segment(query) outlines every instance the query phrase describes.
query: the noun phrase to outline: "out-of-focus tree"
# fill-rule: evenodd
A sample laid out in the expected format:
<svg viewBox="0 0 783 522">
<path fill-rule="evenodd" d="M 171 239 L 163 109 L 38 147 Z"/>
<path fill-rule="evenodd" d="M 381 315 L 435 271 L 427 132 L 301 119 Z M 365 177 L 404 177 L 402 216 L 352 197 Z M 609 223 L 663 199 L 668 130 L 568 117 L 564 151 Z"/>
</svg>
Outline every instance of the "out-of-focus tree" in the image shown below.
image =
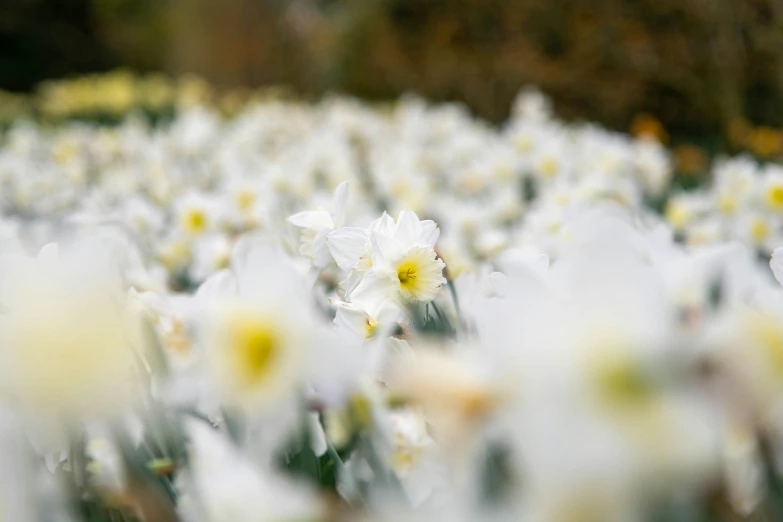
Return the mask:
<svg viewBox="0 0 783 522">
<path fill-rule="evenodd" d="M 332 2 L 353 15 L 342 28 L 340 51 L 335 56 L 340 86 L 366 95 L 386 96 L 412 87 L 431 97 L 462 99 L 480 113 L 496 120 L 503 117 L 520 85 L 535 84 L 552 95 L 565 116 L 596 119 L 618 127 L 626 127 L 637 113 L 649 110 L 671 125 L 694 131 L 726 127 L 734 120 L 747 114 L 754 121 L 780 125 L 783 120 L 783 11 L 775 0 L 550 0 L 344 0 Z"/>
<path fill-rule="evenodd" d="M 430 98 L 463 101 L 479 114 L 499 122 L 507 115 L 511 101 L 521 87 L 536 84 L 553 97 L 561 116 L 599 121 L 612 127 L 627 129 L 639 113 L 650 113 L 663 122 L 671 135 L 721 132 L 728 137 L 740 121 L 777 128 L 783 127 L 783 3 L 779 0 L 463 0 L 7 0 L 0 8 L 0 43 L 15 56 L 0 69 L 0 87 L 28 88 L 32 80 L 122 64 L 136 69 L 198 74 L 219 86 L 286 84 L 301 94 L 316 96 L 335 89 L 371 98 L 390 98 L 414 90 Z M 63 35 L 78 34 L 72 41 Z"/>
<path fill-rule="evenodd" d="M 91 0 L 1 0 L 0 5 L 0 88 L 10 90 L 28 90 L 36 83 L 44 79 L 101 70 L 118 65 L 118 60 L 102 42 L 93 13 Z"/>
<path fill-rule="evenodd" d="M 143 71 L 159 69 L 163 64 L 162 58 L 166 55 L 172 33 L 172 0 L 90 0 L 93 7 L 93 15 L 96 21 L 96 29 L 106 46 L 116 54 L 123 64 Z"/>
</svg>

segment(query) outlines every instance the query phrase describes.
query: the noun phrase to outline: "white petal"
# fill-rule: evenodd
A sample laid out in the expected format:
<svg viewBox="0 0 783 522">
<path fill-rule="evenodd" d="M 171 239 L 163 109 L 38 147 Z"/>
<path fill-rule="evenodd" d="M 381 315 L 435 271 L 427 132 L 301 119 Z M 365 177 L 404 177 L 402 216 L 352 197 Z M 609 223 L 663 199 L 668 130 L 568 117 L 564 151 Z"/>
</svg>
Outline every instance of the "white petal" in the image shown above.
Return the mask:
<svg viewBox="0 0 783 522">
<path fill-rule="evenodd" d="M 421 231 L 417 242 L 429 246 L 433 247 L 436 243 L 439 237 L 440 231 L 437 223 L 431 220 L 425 220 L 420 222 L 421 226 Z"/>
<path fill-rule="evenodd" d="M 302 277 L 296 270 L 294 263 L 278 246 L 271 245 L 255 245 L 252 250 L 248 252 L 242 270 L 237 272 L 238 289 L 240 296 L 268 301 L 279 299 L 302 299 L 309 294 Z"/>
<path fill-rule="evenodd" d="M 545 254 L 539 252 L 534 249 L 527 249 L 523 247 L 519 248 L 509 249 L 499 254 L 497 262 L 504 273 L 511 276 L 518 272 L 527 273 L 532 273 L 542 278 L 547 276 L 549 265 L 549 257 Z"/>
<path fill-rule="evenodd" d="M 778 282 L 783 285 L 783 247 L 778 247 L 774 249 L 770 262 L 770 266 L 775 277 Z"/>
<path fill-rule="evenodd" d="M 41 248 L 38 254 L 38 259 L 45 263 L 53 263 L 57 261 L 59 256 L 59 248 L 57 243 L 48 243 Z"/>
<path fill-rule="evenodd" d="M 351 295 L 351 300 L 358 308 L 369 309 L 380 309 L 390 301 L 395 301 L 399 299 L 399 286 L 398 282 L 391 278 L 377 273 L 373 268 L 367 272 L 362 280 Z"/>
<path fill-rule="evenodd" d="M 372 262 L 374 267 L 385 267 L 386 264 L 403 254 L 406 250 L 402 243 L 391 237 L 380 233 L 371 233 L 372 255 Z"/>
<path fill-rule="evenodd" d="M 332 209 L 333 222 L 335 227 L 339 227 L 343 225 L 345 218 L 345 211 L 348 194 L 348 190 L 349 186 L 347 180 L 338 185 L 335 191 Z"/>
<path fill-rule="evenodd" d="M 206 280 L 198 289 L 195 295 L 200 299 L 206 299 L 211 300 L 231 297 L 236 295 L 237 291 L 237 283 L 236 278 L 231 271 L 224 269 L 215 273 Z"/>
<path fill-rule="evenodd" d="M 422 227 L 416 214 L 411 211 L 404 210 L 399 213 L 394 238 L 396 239 L 408 247 L 416 244 L 419 237 L 421 235 Z"/>
<path fill-rule="evenodd" d="M 343 270 L 348 271 L 356 266 L 361 256 L 368 241 L 368 237 L 365 230 L 357 227 L 344 227 L 335 230 L 329 233 L 326 238 L 326 244 L 337 265 Z"/>
<path fill-rule="evenodd" d="M 354 269 L 349 272 L 348 276 L 345 280 L 341 282 L 341 286 L 345 293 L 344 298 L 350 302 L 352 293 L 362 280 L 365 274 L 365 271 L 356 269 Z"/>
<path fill-rule="evenodd" d="M 395 226 L 394 220 L 384 211 L 382 216 L 371 223 L 368 229 L 369 231 L 382 233 L 386 235 L 392 236 L 394 234 Z"/>
<path fill-rule="evenodd" d="M 342 303 L 337 308 L 334 323 L 340 329 L 359 339 L 363 340 L 365 337 L 367 320 L 368 316 L 364 312 L 357 308 L 346 303 Z"/>
<path fill-rule="evenodd" d="M 385 327 L 403 321 L 406 315 L 403 309 L 398 306 L 395 302 L 391 301 L 382 302 L 376 303 L 376 308 L 367 311 L 375 318 L 377 323 Z"/>
<path fill-rule="evenodd" d="M 329 229 L 334 228 L 334 223 L 330 214 L 324 210 L 317 210 L 315 211 L 304 211 L 293 215 L 288 218 L 288 222 L 300 228 L 307 228 L 316 230 Z"/>
<path fill-rule="evenodd" d="M 313 243 L 314 254 L 313 265 L 319 268 L 324 268 L 330 264 L 332 260 L 331 254 L 326 242 L 327 235 L 328 231 L 324 230 L 317 233 Z"/>
</svg>

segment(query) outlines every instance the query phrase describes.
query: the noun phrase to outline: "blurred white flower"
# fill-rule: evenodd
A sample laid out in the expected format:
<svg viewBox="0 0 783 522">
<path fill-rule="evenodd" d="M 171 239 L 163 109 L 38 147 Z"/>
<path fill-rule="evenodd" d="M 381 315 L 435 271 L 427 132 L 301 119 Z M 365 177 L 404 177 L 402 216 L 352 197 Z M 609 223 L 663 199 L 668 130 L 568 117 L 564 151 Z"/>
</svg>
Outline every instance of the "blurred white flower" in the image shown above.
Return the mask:
<svg viewBox="0 0 783 522">
<path fill-rule="evenodd" d="M 4 259 L 0 300 L 6 312 L 0 318 L 2 386 L 12 403 L 35 413 L 54 414 L 65 420 L 70 416 L 115 415 L 125 409 L 132 398 L 133 370 L 133 327 L 114 267 L 110 266 L 99 253 L 90 248 L 59 255 L 56 245 L 48 245 L 34 258 L 21 257 Z"/>
<path fill-rule="evenodd" d="M 183 475 L 179 486 L 180 496 L 180 512 L 184 519 L 193 522 L 240 522 L 319 519 L 323 515 L 325 508 L 313 492 L 304 486 L 291 482 L 273 471 L 255 467 L 220 434 L 204 423 L 192 422 L 187 425 L 191 441 L 190 455 L 191 471 Z"/>
<path fill-rule="evenodd" d="M 310 304 L 304 300 L 303 281 L 292 271 L 284 254 L 274 248 L 259 246 L 249 251 L 245 260 L 234 260 L 234 273 L 237 281 L 236 294 L 225 291 L 202 305 L 204 309 L 197 316 L 199 337 L 206 351 L 207 363 L 206 369 L 222 401 L 227 404 L 250 410 L 272 405 L 284 398 L 295 394 L 302 382 L 308 352 L 313 341 L 314 320 L 309 310 Z"/>
</svg>

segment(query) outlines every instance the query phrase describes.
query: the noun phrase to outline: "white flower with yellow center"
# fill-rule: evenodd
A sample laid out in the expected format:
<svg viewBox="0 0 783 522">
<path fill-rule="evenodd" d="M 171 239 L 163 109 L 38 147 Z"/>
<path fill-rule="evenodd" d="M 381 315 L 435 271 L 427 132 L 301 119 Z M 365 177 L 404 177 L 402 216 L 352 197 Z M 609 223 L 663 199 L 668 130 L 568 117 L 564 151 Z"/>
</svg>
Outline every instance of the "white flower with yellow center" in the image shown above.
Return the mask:
<svg viewBox="0 0 783 522">
<path fill-rule="evenodd" d="M 271 307 L 261 306 L 239 299 L 219 303 L 207 324 L 204 340 L 206 345 L 210 371 L 223 401 L 230 404 L 249 407 L 269 404 L 292 390 L 292 383 L 298 380 L 307 337 L 301 326 L 292 321 L 288 313 Z"/>
<path fill-rule="evenodd" d="M 769 167 L 765 173 L 763 187 L 763 202 L 770 211 L 778 213 L 783 213 L 783 169 Z"/>
<path fill-rule="evenodd" d="M 389 299 L 400 304 L 418 302 L 429 302 L 436 298 L 442 286 L 446 281 L 442 274 L 445 264 L 438 257 L 433 247 L 440 233 L 433 221 L 420 221 L 414 213 L 409 211 L 402 211 L 391 233 L 379 231 L 371 232 L 372 256 L 372 266 L 351 295 L 352 302 L 370 301 L 375 302 Z"/>
<path fill-rule="evenodd" d="M 548 179 L 553 178 L 561 171 L 561 163 L 557 156 L 553 154 L 543 154 L 538 158 L 534 165 L 535 172 L 538 177 Z"/>
<path fill-rule="evenodd" d="M 739 204 L 736 195 L 729 191 L 725 191 L 716 195 L 717 202 L 716 203 L 717 210 L 721 213 L 727 216 L 732 216 L 736 214 Z"/>
<path fill-rule="evenodd" d="M 572 170 L 572 166 L 570 158 L 572 154 L 571 150 L 572 148 L 565 135 L 559 132 L 552 132 L 545 135 L 546 139 L 540 140 L 539 146 L 531 155 L 531 160 L 530 167 L 534 176 L 540 181 L 547 182 L 570 174 Z"/>
<path fill-rule="evenodd" d="M 176 206 L 176 222 L 179 229 L 186 234 L 192 236 L 200 236 L 205 234 L 214 228 L 218 220 L 214 203 L 207 196 L 196 193 L 189 193 L 178 200 Z"/>
<path fill-rule="evenodd" d="M 197 323 L 200 339 L 205 351 L 208 372 L 212 385 L 221 403 L 250 410 L 270 406 L 293 395 L 301 384 L 305 371 L 305 362 L 314 326 L 303 283 L 291 268 L 290 262 L 279 250 L 266 247 L 256 247 L 249 252 L 243 261 L 233 260 L 236 288 L 231 284 L 221 285 L 226 289 L 211 294 L 211 299 L 201 299 L 204 314 Z M 201 287 L 214 284 L 215 275 Z"/>
<path fill-rule="evenodd" d="M 43 249 L 38 259 L 19 258 L 3 266 L 0 301 L 6 311 L 0 318 L 0 365 L 2 389 L 17 405 L 35 413 L 93 417 L 121 412 L 131 398 L 133 360 L 131 342 L 135 338 L 124 298 L 109 266 L 101 260 L 101 252 L 87 252 L 58 259 L 57 246 L 51 245 Z"/>
<path fill-rule="evenodd" d="M 344 293 L 344 298 L 350 301 L 350 295 L 361 281 L 365 274 L 373 265 L 371 235 L 376 232 L 393 235 L 396 226 L 393 220 L 385 211 L 382 216 L 371 223 L 367 229 L 356 227 L 342 227 L 329 232 L 326 237 L 326 246 L 339 268 L 348 273 L 348 277 L 341 283 Z"/>
<path fill-rule="evenodd" d="M 260 179 L 245 177 L 227 180 L 225 188 L 221 190 L 221 201 L 226 211 L 228 224 L 232 227 L 240 229 L 252 229 L 261 227 L 269 220 L 266 211 L 268 207 L 268 198 L 264 196 L 268 191 L 264 190 L 265 186 Z"/>
<path fill-rule="evenodd" d="M 709 194 L 697 192 L 676 194 L 670 197 L 664 215 L 666 222 L 672 227 L 675 232 L 681 233 L 700 218 L 709 213 L 713 205 L 713 202 Z"/>
<path fill-rule="evenodd" d="M 765 249 L 780 238 L 779 229 L 779 224 L 780 220 L 778 216 L 756 212 L 746 212 L 737 217 L 735 236 L 753 247 L 761 249 Z"/>
</svg>

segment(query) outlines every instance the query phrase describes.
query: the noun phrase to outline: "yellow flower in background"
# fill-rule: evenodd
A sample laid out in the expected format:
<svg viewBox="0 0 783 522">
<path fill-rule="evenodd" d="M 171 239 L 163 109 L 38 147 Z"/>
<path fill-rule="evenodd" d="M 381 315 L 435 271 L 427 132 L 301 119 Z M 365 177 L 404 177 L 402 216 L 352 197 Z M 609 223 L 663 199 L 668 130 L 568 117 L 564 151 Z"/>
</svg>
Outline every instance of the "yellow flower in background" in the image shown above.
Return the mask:
<svg viewBox="0 0 783 522">
<path fill-rule="evenodd" d="M 631 133 L 635 136 L 640 138 L 653 139 L 665 144 L 668 142 L 668 134 L 664 126 L 658 119 L 651 115 L 646 113 L 642 113 L 635 116 L 631 124 Z"/>
<path fill-rule="evenodd" d="M 748 139 L 750 148 L 754 154 L 764 157 L 771 157 L 780 154 L 783 144 L 783 134 L 780 130 L 769 127 L 762 126 L 753 129 Z"/>
</svg>

